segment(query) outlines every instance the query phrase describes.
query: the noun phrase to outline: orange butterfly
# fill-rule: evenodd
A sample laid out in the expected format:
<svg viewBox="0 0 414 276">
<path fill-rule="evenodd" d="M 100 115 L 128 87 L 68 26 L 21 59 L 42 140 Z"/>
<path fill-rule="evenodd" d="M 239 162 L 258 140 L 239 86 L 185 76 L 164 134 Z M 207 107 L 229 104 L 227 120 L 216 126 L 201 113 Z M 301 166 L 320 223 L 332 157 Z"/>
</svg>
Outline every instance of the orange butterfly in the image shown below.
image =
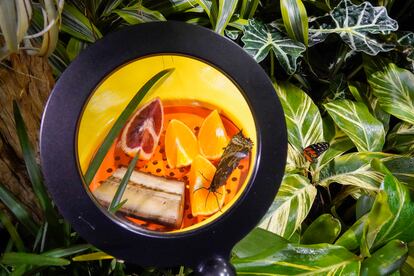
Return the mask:
<svg viewBox="0 0 414 276">
<path fill-rule="evenodd" d="M 325 142 L 322 142 L 318 143 L 312 144 L 303 149 L 303 153 L 306 160 L 312 163 L 313 162 L 323 153 L 329 148 L 329 143 Z"/>
</svg>

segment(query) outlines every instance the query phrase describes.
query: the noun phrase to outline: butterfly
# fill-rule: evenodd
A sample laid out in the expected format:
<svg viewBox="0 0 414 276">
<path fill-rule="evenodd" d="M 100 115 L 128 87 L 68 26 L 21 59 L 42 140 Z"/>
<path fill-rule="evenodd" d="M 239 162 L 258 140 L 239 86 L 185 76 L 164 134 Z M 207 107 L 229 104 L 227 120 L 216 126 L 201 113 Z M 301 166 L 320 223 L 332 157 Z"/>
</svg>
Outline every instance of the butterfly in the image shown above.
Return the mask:
<svg viewBox="0 0 414 276">
<path fill-rule="evenodd" d="M 313 162 L 323 153 L 329 148 L 329 143 L 325 142 L 322 142 L 318 143 L 312 144 L 303 149 L 303 153 L 306 160 L 312 163 Z"/>
</svg>

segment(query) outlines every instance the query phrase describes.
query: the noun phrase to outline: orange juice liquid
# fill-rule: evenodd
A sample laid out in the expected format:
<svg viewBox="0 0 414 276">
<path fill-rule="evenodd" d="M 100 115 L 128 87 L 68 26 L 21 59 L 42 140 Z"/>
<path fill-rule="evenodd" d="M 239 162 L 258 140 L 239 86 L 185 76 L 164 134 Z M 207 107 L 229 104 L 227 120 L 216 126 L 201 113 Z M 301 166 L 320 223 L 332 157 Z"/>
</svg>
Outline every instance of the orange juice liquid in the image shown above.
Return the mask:
<svg viewBox="0 0 414 276">
<path fill-rule="evenodd" d="M 165 130 L 169 122 L 173 119 L 180 120 L 192 130 L 196 136 L 203 121 L 213 110 L 204 106 L 191 104 L 184 105 L 181 103 L 164 103 L 164 123 L 163 128 L 158 145 L 153 155 L 150 160 L 143 161 L 139 160 L 135 169 L 137 170 L 154 175 L 177 180 L 182 181 L 186 183 L 184 213 L 182 225 L 179 229 L 184 229 L 208 218 L 208 216 L 192 216 L 190 202 L 188 179 L 188 174 L 190 171 L 190 166 L 177 169 L 173 169 L 168 166 L 165 153 L 164 142 Z M 116 140 L 107 154 L 95 177 L 90 185 L 91 192 L 98 187 L 104 181 L 119 167 L 127 167 L 132 158 L 123 152 L 121 148 L 118 144 L 119 140 Z M 227 180 L 225 186 L 226 188 L 225 205 L 235 196 L 246 179 L 249 170 L 250 162 L 250 156 L 240 161 L 238 166 L 231 174 Z M 146 229 L 155 231 L 166 232 L 176 230 L 168 227 L 151 222 L 126 216 L 124 217 L 127 221 Z M 232 137 L 239 131 L 238 127 L 226 117 L 221 114 L 220 116 L 228 136 Z M 217 166 L 218 160 L 212 163 Z"/>
</svg>

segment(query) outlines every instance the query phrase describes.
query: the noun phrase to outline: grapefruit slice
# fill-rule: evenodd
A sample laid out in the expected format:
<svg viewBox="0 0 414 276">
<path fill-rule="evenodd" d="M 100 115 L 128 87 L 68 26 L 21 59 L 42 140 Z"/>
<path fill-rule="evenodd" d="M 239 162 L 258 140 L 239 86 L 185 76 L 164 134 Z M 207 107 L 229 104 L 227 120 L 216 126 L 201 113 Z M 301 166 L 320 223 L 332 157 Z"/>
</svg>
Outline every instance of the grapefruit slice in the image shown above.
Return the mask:
<svg viewBox="0 0 414 276">
<path fill-rule="evenodd" d="M 121 135 L 121 147 L 125 153 L 132 157 L 135 156 L 138 151 L 140 150 L 139 159 L 144 160 L 149 160 L 152 156 L 158 144 L 158 143 L 162 129 L 164 117 L 162 103 L 159 98 L 155 98 L 155 99 L 146 104 L 136 111 L 126 125 Z"/>
<path fill-rule="evenodd" d="M 204 216 L 213 214 L 220 210 L 224 203 L 226 190 L 224 185 L 219 187 L 214 193 L 208 190 L 210 186 L 216 170 L 215 166 L 208 160 L 201 155 L 197 155 L 194 160 L 190 170 L 189 179 L 189 187 L 190 199 L 192 215 L 195 216 L 202 215 Z"/>
<path fill-rule="evenodd" d="M 219 114 L 217 110 L 214 110 L 207 116 L 201 125 L 198 136 L 198 138 L 200 153 L 205 157 L 210 160 L 217 160 L 222 156 L 224 149 L 227 145 L 229 141 L 227 134 Z"/>
<path fill-rule="evenodd" d="M 165 136 L 165 151 L 168 165 L 172 168 L 179 168 L 187 166 L 191 164 L 194 158 L 198 153 L 198 146 L 197 139 L 191 129 L 181 121 L 173 119 L 168 124 Z"/>
</svg>

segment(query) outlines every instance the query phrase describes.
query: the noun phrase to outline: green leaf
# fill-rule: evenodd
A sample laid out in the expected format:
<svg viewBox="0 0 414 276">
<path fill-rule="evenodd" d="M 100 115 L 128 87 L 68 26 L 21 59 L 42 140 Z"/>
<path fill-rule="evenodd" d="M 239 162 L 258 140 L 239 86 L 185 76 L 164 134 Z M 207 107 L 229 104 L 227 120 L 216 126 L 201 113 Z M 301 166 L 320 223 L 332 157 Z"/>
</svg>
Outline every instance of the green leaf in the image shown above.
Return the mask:
<svg viewBox="0 0 414 276">
<path fill-rule="evenodd" d="M 215 18 L 213 20 L 212 15 L 211 13 L 212 5 L 213 5 L 212 0 L 196 0 L 197 4 L 203 8 L 203 9 L 210 19 L 211 22 L 213 26 L 215 25 L 214 22 Z M 216 15 L 213 16 L 214 17 L 216 17 Z"/>
<path fill-rule="evenodd" d="M 381 187 L 388 196 L 388 200 L 387 201 L 390 209 L 393 215 L 389 221 L 384 225 L 376 237 L 373 247 L 377 248 L 394 239 L 398 239 L 407 242 L 414 241 L 414 231 L 412 231 L 414 226 L 414 201 L 407 187 L 401 184 L 379 160 L 373 160 L 372 165 L 378 170 L 385 174 L 385 176 Z"/>
<path fill-rule="evenodd" d="M 320 156 L 315 164 L 316 172 L 313 177 L 315 180 L 315 182 L 319 181 L 319 172 L 324 166 L 328 165 L 330 161 L 346 152 L 354 147 L 353 143 L 345 133 L 337 126 L 336 126 L 331 117 L 327 116 L 327 117 L 323 119 L 323 127 L 324 141 L 329 142 L 329 147 L 327 151 Z"/>
<path fill-rule="evenodd" d="M 217 19 L 214 21 L 216 22 L 214 30 L 218 33 L 222 35 L 224 35 L 224 31 L 234 13 L 238 3 L 238 0 L 218 0 L 218 10 Z"/>
<path fill-rule="evenodd" d="M 337 245 L 342 246 L 351 251 L 353 251 L 359 249 L 363 233 L 365 223 L 367 219 L 368 215 L 365 215 L 359 219 L 346 231 L 341 235 L 335 243 L 335 245 Z"/>
<path fill-rule="evenodd" d="M 139 150 L 138 152 L 132 160 L 128 166 L 127 170 L 120 183 L 112 200 L 111 203 L 108 208 L 109 212 L 114 213 L 124 204 L 120 205 L 121 200 L 129 182 L 131 175 L 134 170 L 138 160 L 139 156 Z M 124 201 L 127 200 L 126 198 Z"/>
<path fill-rule="evenodd" d="M 69 247 L 61 248 L 57 248 L 43 253 L 42 255 L 45 256 L 58 258 L 65 257 L 72 255 L 77 254 L 81 252 L 85 251 L 92 248 L 92 245 L 88 244 L 80 244 L 78 245 L 74 245 Z"/>
<path fill-rule="evenodd" d="M 397 67 L 395 64 L 391 63 L 382 70 L 368 75 L 368 82 L 373 90 L 373 94 L 377 97 L 382 108 L 387 112 L 402 120 L 414 125 L 414 74 L 407 70 Z"/>
<path fill-rule="evenodd" d="M 78 56 L 81 51 L 87 47 L 87 43 L 84 42 L 73 37 L 71 37 L 66 47 L 66 52 L 68 57 L 70 61 L 72 61 Z"/>
<path fill-rule="evenodd" d="M 4 188 L 2 184 L 0 182 L 0 199 L 3 204 L 9 209 L 21 224 L 34 236 L 35 236 L 39 228 L 39 227 L 33 220 L 31 215 L 26 209 L 11 192 L 5 188 Z"/>
<path fill-rule="evenodd" d="M 233 253 L 239 258 L 244 258 L 256 255 L 268 249 L 275 249 L 285 247 L 288 241 L 275 234 L 265 230 L 258 228 L 254 228 L 248 235 L 235 245 L 233 249 Z"/>
<path fill-rule="evenodd" d="M 280 7 L 285 28 L 290 38 L 297 41 L 301 42 L 307 46 L 308 44 L 308 19 L 305 7 L 301 0 L 280 0 Z"/>
<path fill-rule="evenodd" d="M 301 154 L 302 163 L 306 161 L 303 156 L 303 149 L 312 144 L 323 141 L 323 130 L 322 119 L 318 107 L 314 104 L 312 100 L 304 91 L 293 85 L 288 83 L 282 83 L 278 85 L 274 85 L 282 105 L 285 115 L 288 133 L 288 140 L 289 142 L 296 152 Z M 297 167 L 301 167 L 299 163 Z"/>
<path fill-rule="evenodd" d="M 114 259 L 114 257 L 109 255 L 104 252 L 93 252 L 95 253 L 91 253 L 77 256 L 71 259 L 76 262 L 89 261 L 95 261 L 109 259 Z"/>
<path fill-rule="evenodd" d="M 136 5 L 128 7 L 119 10 L 115 10 L 112 12 L 118 15 L 128 23 L 132 25 L 137 24 L 148 22 L 159 21 L 164 21 L 166 20 L 164 16 L 158 11 L 151 10 L 147 8 L 146 8 L 140 4 L 136 4 Z"/>
<path fill-rule="evenodd" d="M 369 195 L 362 195 L 362 196 L 358 198 L 355 209 L 356 209 L 356 217 L 357 221 L 359 219 L 366 214 L 371 210 L 375 200 L 375 198 Z"/>
<path fill-rule="evenodd" d="M 385 7 L 375 7 L 367 1 L 355 6 L 350 0 L 343 0 L 327 15 L 315 20 L 309 30 L 309 44 L 312 46 L 325 40 L 329 34 L 334 33 L 338 34 L 347 45 L 353 50 L 366 53 L 370 55 L 376 55 L 380 52 L 385 52 L 393 49 L 394 45 L 380 41 L 380 35 L 385 35 L 398 29 L 398 23 L 387 15 L 387 11 Z"/>
<path fill-rule="evenodd" d="M 4 51 L 11 53 L 18 51 L 18 43 L 17 26 L 15 1 L 0 1 L 0 29 L 3 37 L 5 41 Z M 0 50 L 4 50 L 1 47 Z"/>
<path fill-rule="evenodd" d="M 270 25 L 266 25 L 256 20 L 249 20 L 248 24 L 245 28 L 244 34 L 241 39 L 244 44 L 244 49 L 258 62 L 260 62 L 266 58 L 270 51 L 273 52 L 281 65 L 288 74 L 292 74 L 296 71 L 297 65 L 297 60 L 307 48 L 303 44 L 286 37 L 278 30 Z"/>
<path fill-rule="evenodd" d="M 0 260 L 0 263 L 11 265 L 25 265 L 48 266 L 65 266 L 70 264 L 70 261 L 62 258 L 58 258 L 45 256 L 37 254 L 29 253 L 21 253 L 12 252 L 8 253 L 5 253 Z"/>
<path fill-rule="evenodd" d="M 368 258 L 363 261 L 361 267 L 361 275 L 389 275 L 396 271 L 400 268 L 407 258 L 408 251 L 407 246 L 404 242 L 397 240 L 392 240 L 386 244 L 386 245 L 379 249 Z"/>
<path fill-rule="evenodd" d="M 16 126 L 17 135 L 22 149 L 23 156 L 28 174 L 33 187 L 34 192 L 36 195 L 42 209 L 48 221 L 53 227 L 57 227 L 58 223 L 58 216 L 54 208 L 43 183 L 43 179 L 41 173 L 40 168 L 36 161 L 34 150 L 31 144 L 27 133 L 26 126 L 23 119 L 19 108 L 16 102 L 14 100 L 13 104 L 13 108 L 14 118 Z"/>
<path fill-rule="evenodd" d="M 154 85 L 159 84 L 164 80 L 175 70 L 170 68 L 162 71 L 158 73 L 145 83 L 134 96 L 117 119 L 105 138 L 94 157 L 86 172 L 84 178 L 87 186 L 90 184 L 100 166 L 109 149 L 112 145 L 114 140 L 119 134 L 128 119 L 134 111 L 144 97 L 154 86 Z"/>
<path fill-rule="evenodd" d="M 408 256 L 405 262 L 402 266 L 400 270 L 402 276 L 409 276 L 414 275 L 414 242 L 410 242 L 412 243 L 408 244 Z"/>
<path fill-rule="evenodd" d="M 238 275 L 343 275 L 358 275 L 360 268 L 360 262 L 358 257 L 344 248 L 339 246 L 326 244 L 312 245 L 300 245 L 288 244 L 282 249 L 269 249 L 260 254 L 246 258 L 234 259 L 233 263 L 236 269 Z"/>
<path fill-rule="evenodd" d="M 317 192 L 316 188 L 310 184 L 308 179 L 299 175 L 291 174 L 293 175 L 286 175 L 283 180 L 277 195 L 265 218 L 261 223 L 259 227 L 265 229 L 281 236 L 287 239 L 289 239 L 300 226 L 304 219 L 305 219 L 311 208 Z"/>
<path fill-rule="evenodd" d="M 240 10 L 240 17 L 245 19 L 249 19 L 253 17 L 256 11 L 260 1 L 258 0 L 242 0 L 242 4 Z"/>
<path fill-rule="evenodd" d="M 341 224 L 339 220 L 335 218 L 330 214 L 323 214 L 320 216 L 311 223 L 302 235 L 301 244 L 333 243 L 337 238 L 341 231 Z"/>
<path fill-rule="evenodd" d="M 146 2 L 146 7 L 152 10 L 156 10 L 158 11 L 165 16 L 167 16 L 178 13 L 181 13 L 193 8 L 197 5 L 198 0 L 169 0 L 167 1 L 151 1 L 147 3 Z"/>
<path fill-rule="evenodd" d="M 364 222 L 364 226 L 361 239 L 361 254 L 364 256 L 370 256 L 370 251 L 379 232 L 390 219 L 393 215 L 390 209 L 387 200 L 388 200 L 388 196 L 384 191 L 380 191 L 377 195 L 375 199 L 374 203 Z"/>
<path fill-rule="evenodd" d="M 24 244 L 21 238 L 16 229 L 12 223 L 10 219 L 6 213 L 2 210 L 0 210 L 0 221 L 2 226 L 6 229 L 9 234 L 11 239 L 16 247 L 18 251 L 26 251 Z"/>
<path fill-rule="evenodd" d="M 351 100 L 336 100 L 324 105 L 324 106 L 337 125 L 345 132 L 354 143 L 359 151 L 381 151 L 385 141 L 385 133 L 383 125 L 379 120 L 372 116 L 368 109 L 364 104 L 350 101 Z"/>
<path fill-rule="evenodd" d="M 78 39 L 91 43 L 96 41 L 97 39 L 102 38 L 102 34 L 96 26 L 94 26 L 90 19 L 89 19 L 75 7 L 69 4 L 70 3 L 65 3 L 64 9 L 62 15 L 62 20 L 61 31 L 62 31 Z"/>
<path fill-rule="evenodd" d="M 388 133 L 387 137 L 386 148 L 390 150 L 393 150 L 400 153 L 407 154 L 414 154 L 414 125 L 405 122 L 401 122 L 396 124 L 392 130 Z"/>
</svg>

